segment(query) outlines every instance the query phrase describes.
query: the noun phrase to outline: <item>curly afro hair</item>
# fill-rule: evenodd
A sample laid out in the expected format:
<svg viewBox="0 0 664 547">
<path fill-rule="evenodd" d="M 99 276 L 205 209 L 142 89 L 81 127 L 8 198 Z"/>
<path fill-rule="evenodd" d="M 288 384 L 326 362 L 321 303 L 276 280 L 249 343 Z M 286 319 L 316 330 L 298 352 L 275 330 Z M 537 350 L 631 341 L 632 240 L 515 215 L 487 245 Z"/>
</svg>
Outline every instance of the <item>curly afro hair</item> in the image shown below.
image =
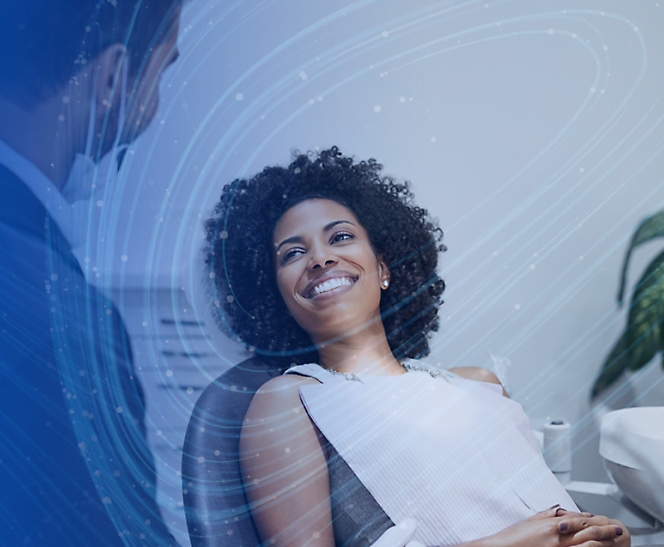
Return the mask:
<svg viewBox="0 0 664 547">
<path fill-rule="evenodd" d="M 438 329 L 438 310 L 445 284 L 436 272 L 439 252 L 444 251 L 442 231 L 426 210 L 415 205 L 409 183 L 397 181 L 381 174 L 382 165 L 373 160 L 355 162 L 334 147 L 317 153 L 296 154 L 288 167 L 267 167 L 249 180 L 239 179 L 225 186 L 212 216 L 205 224 L 207 242 L 205 252 L 216 319 L 222 329 L 257 354 L 277 359 L 279 366 L 286 367 L 294 363 L 317 362 L 318 356 L 309 336 L 290 315 L 277 288 L 274 265 L 273 232 L 278 221 L 287 210 L 305 200 L 317 198 L 333 200 L 350 209 L 364 227 L 377 254 L 383 257 L 391 272 L 391 284 L 381 295 L 381 314 L 390 347 L 396 358 L 420 358 L 429 354 L 428 334 Z"/>
</svg>

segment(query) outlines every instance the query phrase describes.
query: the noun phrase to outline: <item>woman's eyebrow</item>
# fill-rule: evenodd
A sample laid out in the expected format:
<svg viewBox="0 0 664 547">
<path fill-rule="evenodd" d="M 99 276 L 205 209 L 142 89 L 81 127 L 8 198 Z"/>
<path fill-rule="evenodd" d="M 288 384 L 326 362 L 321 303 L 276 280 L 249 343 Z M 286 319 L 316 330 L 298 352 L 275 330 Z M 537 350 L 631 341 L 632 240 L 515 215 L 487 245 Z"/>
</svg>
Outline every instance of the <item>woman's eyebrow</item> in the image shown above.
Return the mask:
<svg viewBox="0 0 664 547">
<path fill-rule="evenodd" d="M 276 248 L 275 253 L 278 253 L 279 249 L 284 245 L 291 243 L 302 243 L 304 239 L 300 236 L 293 236 L 288 238 L 287 238 L 280 242 Z"/>
<path fill-rule="evenodd" d="M 354 226 L 356 225 L 352 222 L 347 220 L 337 220 L 330 223 L 325 226 L 323 231 L 326 232 L 333 228 L 334 226 L 345 223 L 352 224 L 350 225 Z"/>
</svg>

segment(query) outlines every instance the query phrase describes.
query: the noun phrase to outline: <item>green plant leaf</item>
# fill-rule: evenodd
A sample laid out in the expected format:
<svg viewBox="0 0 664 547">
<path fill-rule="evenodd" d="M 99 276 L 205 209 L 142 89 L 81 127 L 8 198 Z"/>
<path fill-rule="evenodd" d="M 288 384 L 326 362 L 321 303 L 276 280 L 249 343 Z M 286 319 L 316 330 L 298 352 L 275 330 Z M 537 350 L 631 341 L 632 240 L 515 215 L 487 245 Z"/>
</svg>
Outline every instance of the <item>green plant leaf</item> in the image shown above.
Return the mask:
<svg viewBox="0 0 664 547">
<path fill-rule="evenodd" d="M 636 247 L 657 237 L 664 237 L 664 210 L 646 218 L 641 222 L 634 234 L 624 260 L 618 294 L 618 303 L 622 305 L 626 280 L 627 271 L 632 252 Z"/>
<path fill-rule="evenodd" d="M 629 369 L 638 370 L 650 361 L 661 348 L 662 334 L 662 322 L 664 318 L 664 251 L 652 261 L 638 282 L 631 300 L 626 331 L 626 348 L 630 355 Z"/>
<path fill-rule="evenodd" d="M 650 264 L 639 280 L 632 296 L 626 329 L 616 343 L 607 357 L 600 373 L 593 387 L 592 394 L 593 398 L 614 383 L 622 374 L 626 370 L 638 370 L 647 364 L 664 346 L 664 252 L 661 252 Z"/>
<path fill-rule="evenodd" d="M 603 391 L 612 385 L 623 373 L 629 367 L 629 354 L 625 351 L 626 347 L 626 337 L 624 332 L 618 340 L 607 357 L 604 363 L 601 371 L 598 377 L 595 381 L 591 394 L 593 399 L 599 395 Z"/>
</svg>

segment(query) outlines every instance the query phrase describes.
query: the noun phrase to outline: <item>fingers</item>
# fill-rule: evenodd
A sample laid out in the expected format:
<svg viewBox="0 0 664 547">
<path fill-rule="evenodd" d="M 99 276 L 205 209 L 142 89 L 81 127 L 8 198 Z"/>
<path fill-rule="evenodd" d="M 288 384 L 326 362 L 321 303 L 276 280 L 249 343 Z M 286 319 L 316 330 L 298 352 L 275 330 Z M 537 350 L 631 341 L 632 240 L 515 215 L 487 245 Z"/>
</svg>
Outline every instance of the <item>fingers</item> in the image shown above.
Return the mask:
<svg viewBox="0 0 664 547">
<path fill-rule="evenodd" d="M 563 511 L 558 503 L 550 508 L 539 512 L 530 517 L 526 520 L 539 520 L 549 518 L 556 517 L 558 511 Z"/>
<path fill-rule="evenodd" d="M 574 534 L 573 537 L 574 543 L 582 545 L 587 542 L 596 542 L 599 544 L 607 543 L 609 545 L 614 545 L 614 541 L 620 536 L 624 534 L 624 530 L 620 527 L 613 525 L 607 525 L 603 526 L 590 526 Z"/>
<path fill-rule="evenodd" d="M 596 516 L 585 513 L 568 513 L 561 517 L 557 526 L 560 534 L 572 534 L 592 526 L 607 526 L 614 523 L 611 520 L 603 516 Z M 620 523 L 616 521 L 615 527 L 620 527 Z"/>
<path fill-rule="evenodd" d="M 568 510 L 561 507 L 559 507 L 556 512 L 557 517 L 558 516 L 568 516 L 566 515 L 575 516 L 583 516 L 588 518 L 592 517 L 596 516 L 595 515 L 588 512 L 582 512 L 568 511 Z"/>
<path fill-rule="evenodd" d="M 570 511 L 562 507 L 558 504 L 557 504 L 547 509 L 542 511 L 535 514 L 531 519 L 540 519 L 545 518 L 567 516 L 582 516 L 588 518 L 596 516 L 587 512 L 578 512 Z"/>
<path fill-rule="evenodd" d="M 620 521 L 610 519 L 604 516 L 583 512 L 569 511 L 557 505 L 533 515 L 529 520 L 540 520 L 552 518 L 555 527 L 559 534 L 560 545 L 579 547 L 616 547 L 616 545 L 629 545 L 629 533 Z"/>
</svg>

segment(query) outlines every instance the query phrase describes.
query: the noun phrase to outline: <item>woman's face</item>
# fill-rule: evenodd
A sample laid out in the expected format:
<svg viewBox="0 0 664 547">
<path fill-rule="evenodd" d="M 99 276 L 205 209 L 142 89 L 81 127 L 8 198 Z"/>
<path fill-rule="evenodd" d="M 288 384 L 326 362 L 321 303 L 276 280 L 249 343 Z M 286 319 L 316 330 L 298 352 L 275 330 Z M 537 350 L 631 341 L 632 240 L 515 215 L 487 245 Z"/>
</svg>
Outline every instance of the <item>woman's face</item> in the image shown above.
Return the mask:
<svg viewBox="0 0 664 547">
<path fill-rule="evenodd" d="M 276 225 L 273 241 L 275 252 L 276 278 L 279 290 L 291 314 L 301 327 L 318 343 L 380 324 L 380 297 L 382 282 L 389 279 L 389 271 L 384 263 L 376 256 L 366 231 L 359 222 L 352 211 L 337 202 L 325 199 L 309 199 L 298 204 L 286 211 Z"/>
</svg>

